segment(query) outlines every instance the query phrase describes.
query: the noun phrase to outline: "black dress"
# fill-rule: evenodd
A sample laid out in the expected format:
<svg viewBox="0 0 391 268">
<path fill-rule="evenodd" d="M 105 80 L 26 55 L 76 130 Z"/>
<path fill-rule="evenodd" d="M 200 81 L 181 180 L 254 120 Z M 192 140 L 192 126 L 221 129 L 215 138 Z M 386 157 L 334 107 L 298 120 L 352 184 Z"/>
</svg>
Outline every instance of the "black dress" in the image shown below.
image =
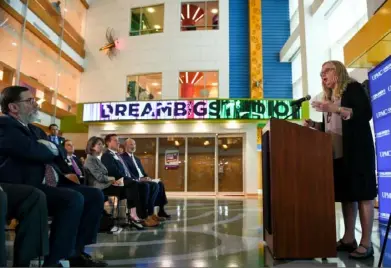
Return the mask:
<svg viewBox="0 0 391 268">
<path fill-rule="evenodd" d="M 342 120 L 343 158 L 334 160 L 335 202 L 351 202 L 367 200 L 373 200 L 377 195 L 377 190 L 375 164 L 375 152 L 372 134 L 369 122 L 372 117 L 372 112 L 369 98 L 361 84 L 357 82 L 351 82 L 343 93 L 341 99 L 341 106 L 353 109 L 353 116 L 348 120 Z M 324 121 L 321 129 L 324 129 Z"/>
</svg>

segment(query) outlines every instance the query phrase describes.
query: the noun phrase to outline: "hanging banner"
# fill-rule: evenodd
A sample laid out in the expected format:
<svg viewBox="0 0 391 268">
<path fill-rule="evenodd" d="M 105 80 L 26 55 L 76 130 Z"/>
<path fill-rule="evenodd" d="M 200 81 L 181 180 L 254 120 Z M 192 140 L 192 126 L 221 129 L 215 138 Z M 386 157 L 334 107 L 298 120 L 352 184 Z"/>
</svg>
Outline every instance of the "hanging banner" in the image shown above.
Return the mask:
<svg viewBox="0 0 391 268">
<path fill-rule="evenodd" d="M 290 104 L 290 100 L 247 99 L 209 99 L 207 100 L 187 100 L 155 101 L 157 100 L 145 101 L 113 102 L 93 103 L 86 103 L 83 107 L 83 122 L 121 121 L 132 120 L 267 120 L 273 118 L 283 119 L 294 112 Z M 301 119 L 301 111 L 298 111 L 287 119 Z"/>
<path fill-rule="evenodd" d="M 379 220 L 383 222 L 387 222 L 391 211 L 391 56 L 385 60 L 369 72 L 369 85 L 372 108 L 373 119 L 375 135 L 378 182 L 379 214 Z"/>
<path fill-rule="evenodd" d="M 165 153 L 165 169 L 175 169 L 179 168 L 179 150 L 166 150 Z"/>
</svg>

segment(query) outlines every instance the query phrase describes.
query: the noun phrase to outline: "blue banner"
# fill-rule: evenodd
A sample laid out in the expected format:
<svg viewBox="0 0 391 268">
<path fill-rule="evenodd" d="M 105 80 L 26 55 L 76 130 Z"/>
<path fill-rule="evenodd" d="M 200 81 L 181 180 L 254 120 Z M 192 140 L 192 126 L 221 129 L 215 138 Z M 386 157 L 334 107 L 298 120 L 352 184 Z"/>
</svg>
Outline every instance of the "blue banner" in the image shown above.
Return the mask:
<svg viewBox="0 0 391 268">
<path fill-rule="evenodd" d="M 379 220 L 383 222 L 387 222 L 391 211 L 391 56 L 385 60 L 369 72 L 369 85 L 373 116 L 374 128 L 375 133 L 376 151 L 378 178 L 379 202 Z"/>
</svg>

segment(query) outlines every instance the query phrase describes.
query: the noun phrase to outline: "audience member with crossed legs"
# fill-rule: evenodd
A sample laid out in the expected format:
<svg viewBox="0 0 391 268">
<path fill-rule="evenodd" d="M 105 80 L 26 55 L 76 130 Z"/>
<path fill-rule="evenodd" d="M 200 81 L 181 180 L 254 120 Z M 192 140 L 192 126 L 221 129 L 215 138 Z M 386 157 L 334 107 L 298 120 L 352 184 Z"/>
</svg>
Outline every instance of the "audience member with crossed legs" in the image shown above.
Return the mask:
<svg viewBox="0 0 391 268">
<path fill-rule="evenodd" d="M 147 227 L 153 227 L 159 225 L 159 222 L 152 217 L 153 211 L 148 210 L 148 202 L 154 203 L 158 193 L 158 187 L 150 187 L 147 185 L 133 179 L 123 160 L 118 152 L 119 144 L 118 138 L 116 134 L 110 134 L 105 137 L 105 145 L 107 146 L 107 150 L 103 154 L 101 159 L 108 171 L 109 176 L 112 176 L 116 178 L 124 178 L 124 184 L 134 188 L 138 193 L 140 197 L 139 202 L 136 206 L 137 211 L 132 208 L 130 212 L 130 216 L 132 220 L 139 220 L 138 216 L 143 219 L 142 224 Z"/>
<path fill-rule="evenodd" d="M 45 133 L 37 127 L 31 124 L 38 118 L 38 106 L 33 95 L 27 88 L 18 86 L 4 88 L 1 97 L 1 110 L 5 115 L 0 117 L 0 152 L 2 156 L 0 160 L 0 181 L 15 184 L 25 184 L 33 186 L 41 190 L 46 196 L 48 211 L 53 218 L 49 242 L 50 247 L 49 255 L 45 257 L 44 266 L 58 266 L 61 259 L 69 259 L 71 266 L 106 266 L 106 263 L 95 261 L 83 250 L 86 245 L 96 243 L 97 235 L 104 202 L 103 195 L 100 190 L 78 184 L 77 175 L 64 173 L 67 169 L 61 150 L 54 144 L 48 141 Z"/>
</svg>

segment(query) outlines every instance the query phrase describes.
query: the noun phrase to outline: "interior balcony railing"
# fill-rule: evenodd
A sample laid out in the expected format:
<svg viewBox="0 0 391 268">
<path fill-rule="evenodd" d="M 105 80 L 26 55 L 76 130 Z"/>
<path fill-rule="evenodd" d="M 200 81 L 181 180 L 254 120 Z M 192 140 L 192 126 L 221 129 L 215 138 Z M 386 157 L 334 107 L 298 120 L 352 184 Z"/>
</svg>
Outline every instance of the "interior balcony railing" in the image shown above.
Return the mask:
<svg viewBox="0 0 391 268">
<path fill-rule="evenodd" d="M 59 36 L 61 36 L 62 32 L 62 22 L 64 19 L 64 25 L 63 40 L 78 54 L 83 58 L 85 58 L 84 40 L 82 36 L 72 27 L 70 23 L 59 14 L 52 5 L 49 0 L 20 0 L 23 4 L 28 4 L 28 8 Z"/>
<path fill-rule="evenodd" d="M 53 116 L 60 119 L 67 116 L 72 116 L 76 115 L 77 109 L 77 104 L 73 101 L 59 93 L 55 97 L 55 90 L 44 85 L 37 80 L 31 77 L 24 74 L 25 73 L 20 73 L 20 84 L 29 87 L 34 92 L 37 103 L 40 105 L 40 110 L 48 115 Z M 2 79 L 0 79 L 0 93 L 4 88 L 12 85 L 16 74 L 16 70 L 10 66 L 0 61 L 0 70 L 2 73 Z"/>
</svg>

